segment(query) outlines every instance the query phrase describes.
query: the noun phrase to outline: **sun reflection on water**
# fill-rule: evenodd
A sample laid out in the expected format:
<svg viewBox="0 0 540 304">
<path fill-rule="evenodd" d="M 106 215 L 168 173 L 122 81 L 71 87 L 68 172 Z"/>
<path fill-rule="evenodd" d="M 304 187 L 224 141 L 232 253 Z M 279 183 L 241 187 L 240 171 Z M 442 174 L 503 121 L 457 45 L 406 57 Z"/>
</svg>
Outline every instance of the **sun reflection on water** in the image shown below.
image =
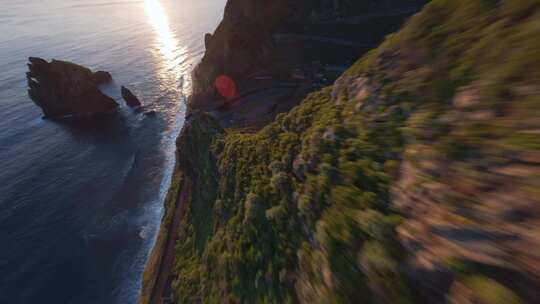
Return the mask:
<svg viewBox="0 0 540 304">
<path fill-rule="evenodd" d="M 179 42 L 169 24 L 169 20 L 163 5 L 159 0 L 145 0 L 144 2 L 145 10 L 151 25 L 154 29 L 157 35 L 157 43 L 156 47 L 159 51 L 162 58 L 162 63 L 167 70 L 166 72 L 174 74 L 175 81 L 179 81 L 182 75 L 182 70 L 180 65 L 187 59 L 187 48 L 179 46 Z"/>
</svg>

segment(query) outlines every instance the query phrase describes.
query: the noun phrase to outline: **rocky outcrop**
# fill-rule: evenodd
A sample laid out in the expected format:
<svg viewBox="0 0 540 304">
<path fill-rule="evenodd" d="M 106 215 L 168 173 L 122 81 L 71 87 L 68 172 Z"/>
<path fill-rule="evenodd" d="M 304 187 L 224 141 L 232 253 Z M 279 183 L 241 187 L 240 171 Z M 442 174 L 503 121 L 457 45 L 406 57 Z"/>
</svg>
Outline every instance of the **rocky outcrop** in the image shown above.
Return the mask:
<svg viewBox="0 0 540 304">
<path fill-rule="evenodd" d="M 130 90 L 123 86 L 121 88 L 121 94 L 127 105 L 131 107 L 136 107 L 141 106 L 141 102 L 140 101 Z"/>
<path fill-rule="evenodd" d="M 94 73 L 88 68 L 70 62 L 55 60 L 48 62 L 42 58 L 30 57 L 28 66 L 29 70 L 27 74 L 29 96 L 42 110 L 45 118 L 64 116 L 78 114 L 99 114 L 112 112 L 117 108 L 118 104 L 111 98 L 102 93 L 97 86 L 111 79 L 110 74 L 102 71 Z"/>
<path fill-rule="evenodd" d="M 215 80 L 221 75 L 229 75 L 238 85 L 240 90 L 244 89 L 244 84 L 254 75 L 258 73 L 271 78 L 278 78 L 297 67 L 317 61 L 323 62 L 329 53 L 338 54 L 345 52 L 349 56 L 343 56 L 341 64 L 349 64 L 348 60 L 356 60 L 357 56 L 368 50 L 350 46 L 346 52 L 342 46 L 331 45 L 332 41 L 347 41 L 351 39 L 367 39 L 373 47 L 387 34 L 397 29 L 407 17 L 420 8 L 426 0 L 395 0 L 375 1 L 365 0 L 359 1 L 337 0 L 333 1 L 287 0 L 264 1 L 260 0 L 229 0 L 226 5 L 223 19 L 213 34 L 207 33 L 204 38 L 206 51 L 202 60 L 193 72 L 193 92 L 190 103 L 192 108 L 210 109 L 216 105 Z M 283 33 L 287 36 L 298 37 L 307 37 L 306 40 L 323 41 L 323 47 L 294 42 L 280 43 L 277 33 Z M 378 18 L 388 18 L 375 24 L 371 21 Z M 363 20 L 369 18 L 359 26 L 357 19 Z M 351 32 L 350 28 L 355 25 L 359 28 Z M 369 28 L 369 31 L 362 32 L 362 28 Z M 286 35 L 296 33 L 302 35 Z M 350 44 L 354 46 L 357 41 Z M 251 83 L 245 85 L 249 87 Z"/>
<path fill-rule="evenodd" d="M 228 1 L 225 11 L 224 17 L 214 34 L 205 34 L 205 41 L 206 51 L 203 59 L 193 72 L 194 84 L 194 89 L 191 103 L 193 107 L 204 107 L 214 93 L 214 80 L 220 75 L 230 75 L 233 79 L 238 80 L 258 67 L 263 66 L 269 60 L 268 55 L 271 51 L 271 30 L 285 14 L 284 9 L 286 0 L 273 1 L 270 5 L 267 1 Z"/>
<path fill-rule="evenodd" d="M 98 71 L 94 73 L 93 72 L 92 78 L 94 82 L 95 83 L 99 85 L 100 84 L 102 84 L 110 82 L 112 79 L 112 77 L 110 73 L 105 71 Z"/>
</svg>

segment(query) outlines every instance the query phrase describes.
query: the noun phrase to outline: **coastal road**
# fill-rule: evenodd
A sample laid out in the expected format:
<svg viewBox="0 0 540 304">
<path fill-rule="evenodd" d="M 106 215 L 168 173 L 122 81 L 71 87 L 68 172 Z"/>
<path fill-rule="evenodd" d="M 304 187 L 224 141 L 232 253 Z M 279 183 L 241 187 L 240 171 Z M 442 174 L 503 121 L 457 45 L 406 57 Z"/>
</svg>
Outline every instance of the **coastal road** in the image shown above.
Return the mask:
<svg viewBox="0 0 540 304">
<path fill-rule="evenodd" d="M 175 303 L 171 301 L 165 303 L 164 299 L 168 299 L 170 295 L 165 293 L 170 290 L 171 279 L 169 280 L 175 256 L 174 254 L 174 250 L 177 239 L 178 231 L 180 224 L 184 217 L 186 211 L 186 207 L 191 194 L 193 183 L 189 177 L 185 176 L 183 180 L 175 206 L 174 215 L 169 227 L 166 242 L 163 250 L 162 257 L 158 271 L 157 277 L 153 286 L 149 304 Z"/>
</svg>

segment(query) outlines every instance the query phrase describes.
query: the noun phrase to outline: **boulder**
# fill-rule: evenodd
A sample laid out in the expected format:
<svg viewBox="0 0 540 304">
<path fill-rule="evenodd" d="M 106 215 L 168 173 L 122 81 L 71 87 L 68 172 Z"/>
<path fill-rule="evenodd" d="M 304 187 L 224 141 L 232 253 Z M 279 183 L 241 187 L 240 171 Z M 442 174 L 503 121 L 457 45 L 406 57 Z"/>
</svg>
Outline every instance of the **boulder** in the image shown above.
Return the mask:
<svg viewBox="0 0 540 304">
<path fill-rule="evenodd" d="M 123 86 L 121 88 L 121 94 L 127 105 L 131 107 L 136 107 L 141 106 L 141 102 L 139 100 L 130 90 Z"/>
<path fill-rule="evenodd" d="M 50 63 L 43 59 L 34 57 L 30 57 L 28 66 L 29 70 L 26 74 L 28 85 L 28 92 L 29 96 L 42 110 L 45 118 L 58 117 L 79 114 L 99 114 L 112 112 L 117 108 L 118 104 L 111 98 L 102 93 L 98 88 L 96 83 L 96 79 L 103 80 L 104 72 L 97 75 L 87 68 L 70 62 L 65 61 L 53 60 Z"/>
</svg>

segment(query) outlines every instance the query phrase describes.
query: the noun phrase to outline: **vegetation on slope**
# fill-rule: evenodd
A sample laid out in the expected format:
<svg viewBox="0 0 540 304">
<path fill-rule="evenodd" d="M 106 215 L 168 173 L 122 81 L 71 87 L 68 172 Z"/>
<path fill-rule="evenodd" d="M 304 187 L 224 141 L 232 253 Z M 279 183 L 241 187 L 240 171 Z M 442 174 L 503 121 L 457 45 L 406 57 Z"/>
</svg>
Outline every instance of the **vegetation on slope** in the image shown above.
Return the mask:
<svg viewBox="0 0 540 304">
<path fill-rule="evenodd" d="M 218 191 L 210 213 L 204 208 L 191 209 L 185 222 L 177 251 L 178 289 L 182 298 L 202 297 L 206 300 L 228 298 L 251 302 L 273 302 L 296 301 L 295 281 L 299 282 L 304 278 L 296 277 L 299 273 L 309 276 L 335 273 L 339 275 L 320 279 L 334 280 L 337 290 L 327 296 L 340 295 L 346 298 L 366 294 L 356 285 L 363 274 L 357 261 L 359 252 L 372 273 L 374 282 L 387 276 L 394 283 L 387 287 L 400 297 L 405 291 L 395 259 L 399 258 L 398 246 L 393 237 L 393 226 L 399 219 L 388 212 L 389 184 L 395 175 L 397 162 L 395 158 L 401 150 L 401 142 L 397 126 L 404 119 L 400 113 L 393 113 L 389 121 L 368 132 L 361 121 L 361 114 L 343 116 L 343 108 L 335 107 L 329 88 L 307 98 L 302 105 L 256 134 L 231 133 L 217 139 L 213 145 L 217 158 L 218 172 L 209 172 L 203 179 L 219 176 Z M 197 227 L 213 227 L 211 235 Z M 316 263 L 316 259 L 328 260 L 326 265 Z M 310 265 L 315 265 L 318 269 L 309 269 Z M 305 265 L 299 272 L 298 265 Z"/>
<path fill-rule="evenodd" d="M 191 164 L 198 173 L 195 181 L 198 185 L 181 226 L 176 251 L 175 271 L 178 275 L 173 285 L 179 302 L 200 301 L 207 303 L 229 302 L 260 303 L 344 303 L 359 302 L 412 303 L 429 296 L 404 273 L 410 249 L 405 251 L 396 229 L 405 219 L 395 203 L 392 187 L 405 177 L 399 171 L 404 162 L 417 164 L 428 157 L 434 161 L 455 164 L 446 176 L 441 167 L 415 178 L 412 188 L 437 180 L 446 184 L 453 182 L 442 178 L 463 176 L 482 183 L 480 187 L 494 187 L 492 178 L 482 182 L 482 170 L 507 162 L 510 154 L 529 155 L 540 149 L 539 134 L 529 131 L 538 127 L 540 69 L 540 2 L 532 0 L 435 0 L 430 3 L 399 32 L 391 36 L 377 49 L 362 58 L 333 86 L 312 94 L 290 112 L 278 116 L 274 122 L 255 134 L 230 131 L 216 133 L 210 144 L 193 150 L 199 160 Z M 509 303 L 520 303 L 527 293 L 506 288 L 503 282 L 481 267 L 460 271 L 448 263 L 448 272 L 486 303 L 493 302 L 490 290 Z M 473 204 L 476 191 L 464 197 L 464 191 L 457 191 L 440 200 L 442 205 Z M 537 201 L 537 188 L 529 184 L 525 189 Z M 193 145 L 197 138 L 196 132 L 189 141 L 182 141 L 179 145 Z M 483 169 L 474 167 L 482 161 Z M 461 214 L 462 221 L 472 221 Z M 538 183 L 537 176 L 529 182 Z M 512 181 L 497 179 L 504 184 Z"/>
</svg>

